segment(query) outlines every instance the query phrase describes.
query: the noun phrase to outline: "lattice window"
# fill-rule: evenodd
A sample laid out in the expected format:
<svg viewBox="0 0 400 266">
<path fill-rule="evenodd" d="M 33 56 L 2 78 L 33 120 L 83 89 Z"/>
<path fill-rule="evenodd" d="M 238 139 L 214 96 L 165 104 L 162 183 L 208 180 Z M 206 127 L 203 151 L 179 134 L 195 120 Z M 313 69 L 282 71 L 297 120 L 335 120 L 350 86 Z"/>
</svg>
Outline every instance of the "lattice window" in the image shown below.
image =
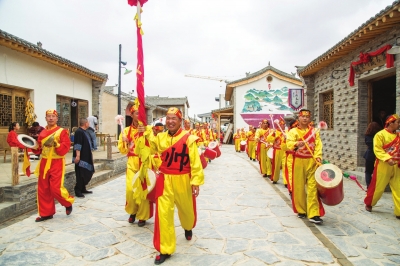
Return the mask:
<svg viewBox="0 0 400 266">
<path fill-rule="evenodd" d="M 10 95 L 0 94 L 0 126 L 8 127 L 12 122 L 12 96 Z"/>
<path fill-rule="evenodd" d="M 16 121 L 20 124 L 21 128 L 23 126 L 27 126 L 25 121 L 26 121 L 25 109 L 26 105 L 26 101 L 25 97 L 17 96 L 15 96 L 15 113 Z"/>
<path fill-rule="evenodd" d="M 323 109 L 322 120 L 326 122 L 328 126 L 328 129 L 333 129 L 334 119 L 334 98 L 333 91 L 332 91 L 322 94 L 322 99 Z"/>
<path fill-rule="evenodd" d="M 69 128 L 70 126 L 70 103 L 68 102 L 62 102 L 61 105 L 61 125 L 59 126 Z"/>
</svg>

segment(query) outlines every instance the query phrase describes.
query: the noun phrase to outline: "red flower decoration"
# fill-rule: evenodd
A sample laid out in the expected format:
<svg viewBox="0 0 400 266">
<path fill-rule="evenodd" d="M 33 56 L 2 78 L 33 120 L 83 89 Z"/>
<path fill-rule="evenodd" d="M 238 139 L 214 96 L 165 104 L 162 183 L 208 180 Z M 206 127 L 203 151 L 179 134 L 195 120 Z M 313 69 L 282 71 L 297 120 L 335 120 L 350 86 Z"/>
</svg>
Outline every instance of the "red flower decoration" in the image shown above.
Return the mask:
<svg viewBox="0 0 400 266">
<path fill-rule="evenodd" d="M 131 6 L 137 6 L 138 1 L 142 7 L 148 0 L 128 0 L 128 4 Z"/>
</svg>

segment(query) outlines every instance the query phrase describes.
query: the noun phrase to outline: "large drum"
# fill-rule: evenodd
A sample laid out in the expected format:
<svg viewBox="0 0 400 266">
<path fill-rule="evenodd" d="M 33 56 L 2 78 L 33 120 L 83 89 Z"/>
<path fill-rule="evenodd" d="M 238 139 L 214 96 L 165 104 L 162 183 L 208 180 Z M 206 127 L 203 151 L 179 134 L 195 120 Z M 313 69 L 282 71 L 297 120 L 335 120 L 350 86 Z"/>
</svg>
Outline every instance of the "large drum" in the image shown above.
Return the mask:
<svg viewBox="0 0 400 266">
<path fill-rule="evenodd" d="M 219 145 L 217 141 L 213 141 L 208 144 L 208 148 L 209 148 L 215 151 L 217 155 L 216 157 L 218 158 L 219 156 L 220 158 L 221 152 L 219 148 Z"/>
<path fill-rule="evenodd" d="M 156 181 L 156 176 L 155 172 L 149 169 L 148 170 L 148 176 L 150 183 L 151 184 L 147 187 L 148 191 L 147 199 L 154 202 L 155 200 L 155 190 L 153 191 L 154 187 L 155 189 Z M 139 172 L 137 172 L 134 176 L 132 182 L 132 186 L 134 185 L 139 176 Z M 136 189 L 134 186 L 133 191 L 137 190 Z"/>
<path fill-rule="evenodd" d="M 316 169 L 315 176 L 319 196 L 324 204 L 331 206 L 334 206 L 338 204 L 342 201 L 344 197 L 343 184 L 343 175 L 340 169 L 336 166 L 332 164 L 323 164 Z"/>
<path fill-rule="evenodd" d="M 23 134 L 19 134 L 17 137 L 18 141 L 24 146 L 31 149 L 37 149 L 39 146 L 38 142 L 30 136 Z"/>
<path fill-rule="evenodd" d="M 244 151 L 243 152 L 246 150 L 246 146 L 247 142 L 244 140 L 240 142 L 240 151 Z"/>
<path fill-rule="evenodd" d="M 217 156 L 217 152 L 207 147 L 206 146 L 204 153 L 203 152 L 204 156 L 204 157 L 209 158 L 207 159 L 214 160 Z"/>
</svg>

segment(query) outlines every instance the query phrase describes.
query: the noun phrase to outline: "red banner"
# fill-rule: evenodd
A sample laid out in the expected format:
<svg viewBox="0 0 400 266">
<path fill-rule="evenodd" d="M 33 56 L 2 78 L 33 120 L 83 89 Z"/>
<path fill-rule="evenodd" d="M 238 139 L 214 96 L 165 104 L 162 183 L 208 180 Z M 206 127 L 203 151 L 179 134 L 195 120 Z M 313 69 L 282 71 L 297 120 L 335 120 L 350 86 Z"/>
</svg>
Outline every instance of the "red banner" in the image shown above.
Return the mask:
<svg viewBox="0 0 400 266">
<path fill-rule="evenodd" d="M 385 52 L 386 54 L 386 68 L 390 68 L 394 66 L 394 55 L 390 54 L 387 54 L 387 51 L 393 47 L 390 45 L 386 45 L 373 52 L 366 53 L 362 53 L 362 51 L 359 56 L 360 60 L 359 61 L 351 62 L 350 66 L 349 81 L 350 86 L 354 86 L 355 72 L 353 66 L 354 66 L 367 63 L 370 61 L 370 57 L 372 56 L 376 56 Z"/>
</svg>

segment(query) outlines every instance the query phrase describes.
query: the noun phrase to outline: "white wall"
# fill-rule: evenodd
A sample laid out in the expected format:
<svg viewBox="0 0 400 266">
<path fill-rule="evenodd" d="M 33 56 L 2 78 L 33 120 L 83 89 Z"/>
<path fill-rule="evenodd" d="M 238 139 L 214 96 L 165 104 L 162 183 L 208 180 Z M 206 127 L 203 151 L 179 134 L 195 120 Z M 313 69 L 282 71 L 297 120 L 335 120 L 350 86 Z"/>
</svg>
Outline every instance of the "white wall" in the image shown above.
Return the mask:
<svg viewBox="0 0 400 266">
<path fill-rule="evenodd" d="M 280 79 L 272 75 L 273 79 L 270 83 L 267 82 L 266 77 L 260 79 L 251 83 L 236 87 L 234 90 L 234 97 L 235 101 L 234 116 L 235 119 L 234 124 L 235 125 L 234 132 L 239 128 L 244 128 L 248 131 L 249 125 L 242 117 L 241 114 L 246 101 L 247 101 L 244 97 L 247 91 L 251 89 L 260 90 L 265 90 L 271 92 L 286 87 L 289 89 L 296 88 L 300 88 L 300 86 Z M 254 114 L 261 114 L 262 118 L 258 121 L 265 119 L 271 120 L 269 114 L 277 113 L 277 111 L 272 109 L 267 108 L 263 108 L 263 111 L 254 112 Z M 284 111 L 281 113 L 291 113 L 291 111 Z M 272 84 L 269 89 L 268 84 Z M 287 97 L 286 99 L 286 106 L 287 104 Z M 277 117 L 272 118 L 276 119 Z"/>
<path fill-rule="evenodd" d="M 0 46 L 0 82 L 7 85 L 16 86 L 25 89 L 32 90 L 31 99 L 35 106 L 35 112 L 37 116 L 37 120 L 41 125 L 45 125 L 45 111 L 48 109 L 56 109 L 56 95 L 60 95 L 78 99 L 87 100 L 89 104 L 89 115 L 91 115 L 92 109 L 92 80 L 88 78 L 64 69 L 57 66 L 2 46 Z"/>
</svg>

